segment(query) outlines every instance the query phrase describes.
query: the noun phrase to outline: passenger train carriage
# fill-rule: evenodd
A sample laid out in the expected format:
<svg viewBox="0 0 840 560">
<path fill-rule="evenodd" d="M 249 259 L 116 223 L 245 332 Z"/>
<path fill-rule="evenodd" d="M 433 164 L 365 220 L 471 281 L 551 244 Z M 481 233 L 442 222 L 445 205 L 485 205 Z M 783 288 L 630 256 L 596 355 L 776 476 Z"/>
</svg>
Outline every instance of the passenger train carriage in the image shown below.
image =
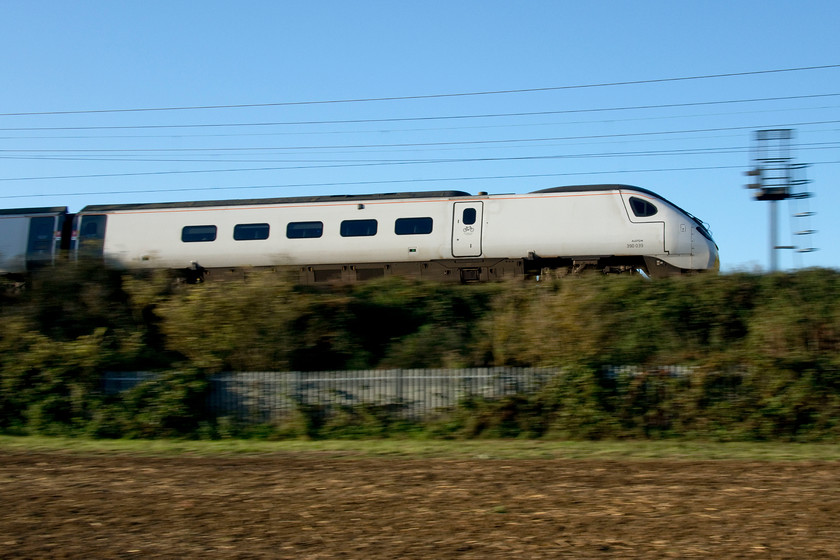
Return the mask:
<svg viewBox="0 0 840 560">
<path fill-rule="evenodd" d="M 43 265 L 48 265 L 53 262 L 62 246 L 64 229 L 71 224 L 67 219 L 68 207 L 50 207 L 44 208 L 0 209 L 0 274 L 21 274 Z M 71 232 L 66 231 L 68 241 Z"/>
<path fill-rule="evenodd" d="M 302 283 L 351 282 L 389 275 L 408 275 L 422 278 L 465 282 L 572 272 L 588 268 L 611 272 L 642 271 L 653 277 L 718 269 L 718 249 L 704 223 L 649 190 L 618 184 L 552 188 L 527 194 L 475 195 L 457 191 L 328 196 L 176 203 L 105 205 L 87 206 L 73 217 L 61 208 L 0 211 L 0 273 L 20 272 L 53 258 L 63 245 L 72 255 L 101 258 L 109 266 L 121 269 L 170 269 L 180 271 L 193 281 L 250 268 L 268 268 L 293 271 Z M 22 227 L 27 219 L 28 233 Z"/>
</svg>

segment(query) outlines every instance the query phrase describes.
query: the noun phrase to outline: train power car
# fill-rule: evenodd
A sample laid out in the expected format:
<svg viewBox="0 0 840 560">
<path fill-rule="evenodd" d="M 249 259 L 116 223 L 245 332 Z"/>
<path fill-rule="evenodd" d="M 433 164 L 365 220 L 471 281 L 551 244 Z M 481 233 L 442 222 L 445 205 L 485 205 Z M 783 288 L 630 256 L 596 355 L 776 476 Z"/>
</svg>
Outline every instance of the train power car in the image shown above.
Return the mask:
<svg viewBox="0 0 840 560">
<path fill-rule="evenodd" d="M 474 195 L 458 191 L 329 196 L 174 203 L 85 206 L 74 218 L 72 255 L 100 258 L 109 266 L 124 269 L 177 269 L 194 282 L 230 271 L 258 268 L 292 271 L 303 284 L 358 281 L 395 274 L 447 281 L 466 282 L 572 272 L 587 269 L 615 272 L 642 271 L 652 277 L 718 269 L 718 249 L 704 223 L 649 190 L 625 185 L 594 185 L 552 188 L 527 194 Z"/>
</svg>

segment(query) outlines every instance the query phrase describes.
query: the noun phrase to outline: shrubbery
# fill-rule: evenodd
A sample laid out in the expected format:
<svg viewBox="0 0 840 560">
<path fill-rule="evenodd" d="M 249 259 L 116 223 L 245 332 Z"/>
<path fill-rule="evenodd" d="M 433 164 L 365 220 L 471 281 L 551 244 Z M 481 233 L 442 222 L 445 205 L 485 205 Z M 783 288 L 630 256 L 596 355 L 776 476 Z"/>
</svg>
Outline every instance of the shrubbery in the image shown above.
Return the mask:
<svg viewBox="0 0 840 560">
<path fill-rule="evenodd" d="M 244 280 L 175 287 L 164 275 L 125 276 L 85 264 L 41 271 L 24 290 L 6 283 L 0 320 L 0 430 L 19 433 L 86 434 L 97 437 L 219 437 L 253 435 L 264 437 L 353 437 L 421 432 L 431 437 L 560 437 L 564 438 L 673 437 L 812 440 L 838 437 L 840 428 L 840 273 L 829 270 L 807 270 L 789 274 L 702 275 L 651 282 L 635 277 L 578 276 L 551 283 L 513 283 L 458 286 L 391 279 L 328 291 L 301 288 L 270 274 L 253 273 Z M 369 406 L 326 417 L 321 409 L 301 407 L 298 419 L 284 426 L 242 426 L 208 415 L 203 407 L 210 374 L 225 371 L 248 371 L 502 366 L 553 366 L 563 371 L 540 392 L 491 401 L 471 397 L 421 427 L 402 422 L 397 410 Z M 158 378 L 119 395 L 104 395 L 100 381 L 103 371 L 160 371 Z M 690 374 L 675 375 L 660 367 L 674 364 L 692 368 Z"/>
</svg>

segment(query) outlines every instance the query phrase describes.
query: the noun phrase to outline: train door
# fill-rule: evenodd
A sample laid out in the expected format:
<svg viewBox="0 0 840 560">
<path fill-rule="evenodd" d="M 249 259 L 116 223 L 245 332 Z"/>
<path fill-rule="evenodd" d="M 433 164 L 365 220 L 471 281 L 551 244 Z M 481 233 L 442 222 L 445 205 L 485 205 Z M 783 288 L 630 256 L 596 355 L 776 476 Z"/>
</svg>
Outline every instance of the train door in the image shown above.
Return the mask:
<svg viewBox="0 0 840 560">
<path fill-rule="evenodd" d="M 78 217 L 77 230 L 77 255 L 82 257 L 93 258 L 102 258 L 104 250 L 104 244 L 107 215 L 83 215 Z"/>
<path fill-rule="evenodd" d="M 50 264 L 53 262 L 56 239 L 56 233 L 61 231 L 56 225 L 57 218 L 54 216 L 42 216 L 29 218 L 29 226 L 26 256 L 26 266 L 28 270 L 41 266 Z"/>
<path fill-rule="evenodd" d="M 687 222 L 688 221 L 681 221 L 678 232 L 676 234 L 676 246 L 674 252 L 678 254 L 689 254 L 693 253 L 693 230 Z"/>
<path fill-rule="evenodd" d="M 454 202 L 452 237 L 452 255 L 457 258 L 464 257 L 479 257 L 482 253 L 483 202 Z"/>
</svg>

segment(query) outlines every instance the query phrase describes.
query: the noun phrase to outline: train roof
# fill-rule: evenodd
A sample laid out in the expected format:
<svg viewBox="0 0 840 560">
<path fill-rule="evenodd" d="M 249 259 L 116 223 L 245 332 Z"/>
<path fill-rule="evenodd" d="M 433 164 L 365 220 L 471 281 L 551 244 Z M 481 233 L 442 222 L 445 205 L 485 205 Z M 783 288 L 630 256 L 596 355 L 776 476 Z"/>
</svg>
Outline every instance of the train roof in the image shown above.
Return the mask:
<svg viewBox="0 0 840 560">
<path fill-rule="evenodd" d="M 175 208 L 193 208 L 231 206 L 244 206 L 268 204 L 305 203 L 382 200 L 416 198 L 447 198 L 472 196 L 468 193 L 461 191 L 430 191 L 428 192 L 416 192 L 344 195 L 323 195 L 315 196 L 247 199 L 156 203 L 111 204 L 107 205 L 90 205 L 83 208 L 80 212 L 101 212 L 127 210 L 166 209 Z"/>
<path fill-rule="evenodd" d="M 0 215 L 20 215 L 43 214 L 66 214 L 69 209 L 65 206 L 63 207 L 40 207 L 30 208 L 8 209 L 0 209 Z"/>
<path fill-rule="evenodd" d="M 603 184 L 601 185 L 586 185 L 576 186 L 556 187 L 535 191 L 531 194 L 542 193 L 583 192 L 592 191 L 622 190 L 627 191 L 636 191 L 664 201 L 680 212 L 687 215 L 705 229 L 708 229 L 708 225 L 690 213 L 658 194 L 645 188 L 630 185 L 618 184 Z"/>
<path fill-rule="evenodd" d="M 636 191 L 653 196 L 657 198 L 662 198 L 661 196 L 647 189 L 630 185 L 620 184 L 599 184 L 595 185 L 588 185 L 566 186 L 548 188 L 532 192 L 531 194 L 544 193 L 582 192 L 615 190 L 631 190 Z"/>
<path fill-rule="evenodd" d="M 405 199 L 436 198 L 451 198 L 470 197 L 472 194 L 462 191 L 449 190 L 445 191 L 407 192 L 350 195 L 325 195 L 293 197 L 197 201 L 89 205 L 81 209 L 81 213 L 187 208 L 208 208 L 213 207 L 313 203 L 345 202 Z M 599 184 L 597 185 L 580 185 L 553 187 L 532 192 L 528 194 L 576 192 L 592 192 L 614 190 L 633 190 L 658 198 L 662 197 L 651 191 L 640 187 L 620 184 Z M 481 192 L 478 196 L 486 196 L 488 193 Z"/>
</svg>

